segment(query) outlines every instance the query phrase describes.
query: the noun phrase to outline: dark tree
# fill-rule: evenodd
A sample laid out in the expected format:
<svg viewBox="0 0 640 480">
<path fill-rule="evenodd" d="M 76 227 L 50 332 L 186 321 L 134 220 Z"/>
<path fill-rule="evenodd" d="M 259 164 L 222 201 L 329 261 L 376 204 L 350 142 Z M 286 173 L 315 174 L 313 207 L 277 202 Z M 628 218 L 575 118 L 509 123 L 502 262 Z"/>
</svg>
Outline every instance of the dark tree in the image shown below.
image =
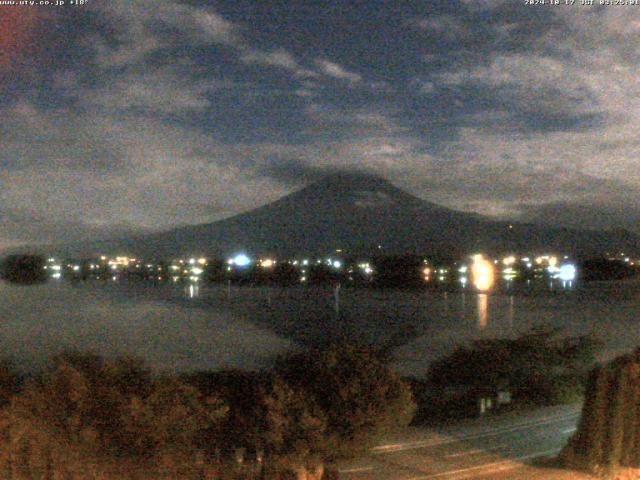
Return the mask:
<svg viewBox="0 0 640 480">
<path fill-rule="evenodd" d="M 302 391 L 307 400 L 318 405 L 326 418 L 326 449 L 323 456 L 329 460 L 358 453 L 366 450 L 385 432 L 406 425 L 412 420 L 415 410 L 415 405 L 409 386 L 387 367 L 384 361 L 371 348 L 361 348 L 350 345 L 335 344 L 328 347 L 285 356 L 277 362 L 276 371 L 293 389 Z"/>
<path fill-rule="evenodd" d="M 608 475 L 614 474 L 619 467 L 637 468 L 640 464 L 640 415 L 638 402 L 640 398 L 640 348 L 632 354 L 620 357 L 605 367 L 598 367 L 591 372 L 587 388 L 581 417 L 578 428 L 561 455 L 566 465 Z"/>
<path fill-rule="evenodd" d="M 46 263 L 44 258 L 38 255 L 12 255 L 5 258 L 0 265 L 0 275 L 5 279 L 14 283 L 29 284 L 44 283 L 47 279 L 47 273 L 45 269 Z"/>
</svg>

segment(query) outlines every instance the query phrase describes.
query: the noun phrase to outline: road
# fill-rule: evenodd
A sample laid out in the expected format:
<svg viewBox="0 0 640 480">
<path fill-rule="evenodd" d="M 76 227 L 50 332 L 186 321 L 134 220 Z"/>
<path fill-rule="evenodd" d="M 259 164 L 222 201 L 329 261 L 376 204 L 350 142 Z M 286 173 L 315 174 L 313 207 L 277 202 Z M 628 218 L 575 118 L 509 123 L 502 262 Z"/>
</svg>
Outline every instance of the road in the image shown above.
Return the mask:
<svg viewBox="0 0 640 480">
<path fill-rule="evenodd" d="M 557 454 L 575 430 L 580 413 L 580 407 L 575 405 L 543 408 L 524 414 L 511 414 L 485 417 L 462 423 L 452 427 L 435 430 L 413 429 L 374 448 L 368 456 L 340 466 L 340 478 L 346 480 L 456 480 L 480 478 L 501 479 L 532 478 L 530 463 L 533 459 Z M 549 476 L 534 475 L 538 478 L 553 478 Z"/>
</svg>

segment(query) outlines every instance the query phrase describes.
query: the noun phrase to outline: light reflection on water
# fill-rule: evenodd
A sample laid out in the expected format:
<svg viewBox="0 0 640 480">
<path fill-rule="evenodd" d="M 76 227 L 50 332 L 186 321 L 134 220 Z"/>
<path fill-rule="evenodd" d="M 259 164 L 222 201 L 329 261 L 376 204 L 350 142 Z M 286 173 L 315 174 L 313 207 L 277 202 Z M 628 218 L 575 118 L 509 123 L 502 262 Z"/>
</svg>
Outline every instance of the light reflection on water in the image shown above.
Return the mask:
<svg viewBox="0 0 640 480">
<path fill-rule="evenodd" d="M 200 289 L 199 290 L 199 285 L 193 283 L 189 283 L 185 288 L 185 294 L 187 298 L 192 299 L 198 297 Z"/>
<path fill-rule="evenodd" d="M 482 293 L 477 295 L 477 303 L 478 325 L 478 329 L 482 330 L 486 328 L 488 324 L 488 294 Z"/>
<path fill-rule="evenodd" d="M 31 287 L 17 287 L 0 282 L 0 347 L 4 353 L 22 359 L 29 365 L 39 365 L 47 356 L 64 348 L 90 349 L 103 354 L 135 354 L 159 369 L 182 370 L 210 368 L 254 368 L 270 364 L 274 356 L 298 345 L 337 335 L 368 343 L 392 343 L 396 346 L 396 366 L 401 373 L 423 375 L 430 361 L 452 350 L 457 344 L 475 339 L 519 334 L 536 325 L 547 324 L 564 328 L 567 334 L 574 335 L 595 331 L 605 342 L 608 354 L 636 347 L 639 330 L 640 284 L 631 282 L 594 284 L 562 291 L 556 284 L 551 291 L 546 284 L 478 294 L 472 291 L 340 289 L 340 315 L 336 317 L 335 292 L 332 288 L 257 288 L 228 285 L 166 284 L 156 286 L 123 282 L 92 282 L 73 284 L 62 281 Z"/>
<path fill-rule="evenodd" d="M 188 305 L 175 304 L 153 296 L 142 290 L 131 290 L 129 295 L 121 294 L 124 288 L 120 282 L 101 283 L 97 286 L 56 282 L 30 287 L 19 287 L 0 282 L 0 356 L 13 356 L 21 367 L 28 369 L 42 366 L 47 357 L 64 349 L 90 350 L 105 355 L 134 355 L 142 358 L 159 370 L 178 371 L 219 368 L 258 368 L 270 365 L 274 357 L 293 348 L 292 342 L 250 322 L 242 315 L 220 310 L 194 308 Z"/>
</svg>

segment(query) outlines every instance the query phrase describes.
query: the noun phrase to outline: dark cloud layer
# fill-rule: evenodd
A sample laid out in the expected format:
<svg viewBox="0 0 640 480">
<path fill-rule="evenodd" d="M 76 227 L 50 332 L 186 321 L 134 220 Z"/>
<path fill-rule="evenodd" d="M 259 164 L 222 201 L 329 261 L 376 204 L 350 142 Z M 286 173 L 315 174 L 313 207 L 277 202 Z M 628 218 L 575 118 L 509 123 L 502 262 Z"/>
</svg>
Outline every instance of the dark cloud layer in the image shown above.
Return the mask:
<svg viewBox="0 0 640 480">
<path fill-rule="evenodd" d="M 640 209 L 640 174 L 637 165 L 640 148 L 635 132 L 640 116 L 640 55 L 628 42 L 640 32 L 640 7 L 528 7 L 519 1 L 456 0 L 444 2 L 400 1 L 307 2 L 224 0 L 214 2 L 177 0 L 92 1 L 86 8 L 3 10 L 0 39 L 7 48 L 0 64 L 0 246 L 119 234 L 215 220 L 271 201 L 295 188 L 339 170 L 377 173 L 421 197 L 450 206 L 495 216 L 536 220 L 553 217 L 561 224 L 580 217 L 582 225 L 635 227 Z M 11 39 L 23 38 L 22 48 Z"/>
</svg>

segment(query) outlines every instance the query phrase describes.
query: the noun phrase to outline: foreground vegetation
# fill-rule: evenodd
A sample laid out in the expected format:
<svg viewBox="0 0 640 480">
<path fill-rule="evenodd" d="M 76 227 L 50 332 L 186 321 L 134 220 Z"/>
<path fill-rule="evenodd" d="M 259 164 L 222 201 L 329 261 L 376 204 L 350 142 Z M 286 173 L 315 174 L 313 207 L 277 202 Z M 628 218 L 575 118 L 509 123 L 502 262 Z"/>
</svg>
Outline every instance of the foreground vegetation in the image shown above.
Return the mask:
<svg viewBox="0 0 640 480">
<path fill-rule="evenodd" d="M 468 345 L 458 347 L 453 353 L 434 362 L 430 367 L 426 381 L 413 380 L 413 388 L 419 407 L 416 422 L 436 422 L 480 414 L 479 399 L 489 399 L 491 407 L 514 408 L 531 405 L 548 405 L 574 402 L 582 397 L 588 373 L 596 361 L 596 355 L 602 344 L 590 335 L 571 337 L 563 337 L 560 330 L 548 327 L 542 327 L 533 329 L 517 338 L 501 338 L 477 340 Z"/>
<path fill-rule="evenodd" d="M 389 358 L 383 352 L 342 344 L 290 354 L 279 358 L 271 370 L 256 372 L 232 371 L 194 373 L 176 376 L 155 376 L 143 362 L 130 358 L 105 359 L 91 353 L 67 352 L 53 358 L 48 369 L 25 379 L 16 374 L 9 363 L 0 363 L 0 478 L 5 479 L 225 479 L 331 479 L 336 475 L 331 466 L 339 460 L 364 453 L 385 434 L 410 424 L 418 408 L 417 421 L 430 421 L 477 414 L 477 399 L 508 391 L 513 404 L 549 404 L 572 400 L 582 393 L 583 381 L 594 362 L 598 344 L 590 336 L 562 338 L 557 330 L 537 328 L 516 339 L 481 340 L 460 348 L 432 365 L 426 381 L 413 381 L 413 390 L 387 367 Z"/>
<path fill-rule="evenodd" d="M 183 376 L 156 376 L 140 361 L 128 358 L 107 360 L 90 353 L 64 353 L 52 359 L 50 368 L 32 378 L 20 379 L 5 362 L 0 369 L 0 478 L 7 479 L 161 479 L 251 479 L 310 479 L 331 478 L 330 462 L 359 453 L 390 429 L 406 426 L 412 419 L 415 407 L 409 388 L 371 350 L 342 345 L 290 355 L 279 359 L 274 370 L 256 373 L 236 372 L 205 372 Z"/>
</svg>

